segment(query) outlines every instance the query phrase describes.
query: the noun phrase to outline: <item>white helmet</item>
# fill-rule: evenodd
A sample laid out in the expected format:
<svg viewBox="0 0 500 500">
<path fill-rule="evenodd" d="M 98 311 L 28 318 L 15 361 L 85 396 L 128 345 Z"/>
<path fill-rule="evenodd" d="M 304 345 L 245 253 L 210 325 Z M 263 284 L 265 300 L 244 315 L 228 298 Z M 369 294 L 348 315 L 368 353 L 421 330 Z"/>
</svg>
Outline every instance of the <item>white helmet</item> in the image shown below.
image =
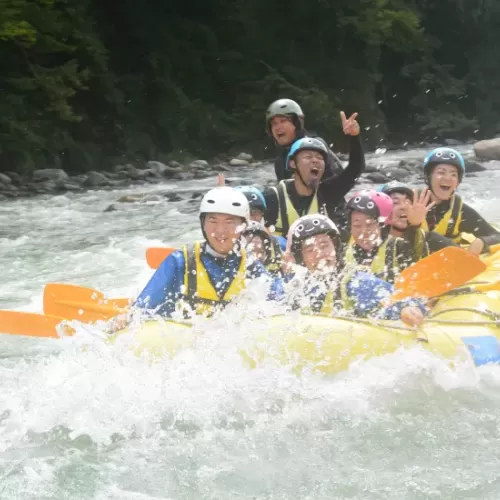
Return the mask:
<svg viewBox="0 0 500 500">
<path fill-rule="evenodd" d="M 202 216 L 208 213 L 218 213 L 231 215 L 240 217 L 247 221 L 250 219 L 250 212 L 248 200 L 244 194 L 240 191 L 228 186 L 221 186 L 213 189 L 206 193 L 201 202 L 199 214 Z"/>
</svg>

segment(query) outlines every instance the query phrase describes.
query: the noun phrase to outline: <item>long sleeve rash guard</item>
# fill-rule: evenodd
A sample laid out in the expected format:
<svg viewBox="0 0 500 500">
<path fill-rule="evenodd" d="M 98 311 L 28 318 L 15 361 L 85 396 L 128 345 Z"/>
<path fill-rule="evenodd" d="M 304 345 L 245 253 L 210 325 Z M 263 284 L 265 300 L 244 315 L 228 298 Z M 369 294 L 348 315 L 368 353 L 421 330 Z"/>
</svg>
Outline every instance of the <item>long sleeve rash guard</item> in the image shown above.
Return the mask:
<svg viewBox="0 0 500 500">
<path fill-rule="evenodd" d="M 490 246 L 500 243 L 500 232 L 494 228 L 475 210 L 469 205 L 463 202 L 462 211 L 462 218 L 459 229 L 460 232 L 469 233 L 484 241 L 485 245 L 485 251 Z M 451 201 L 443 201 L 431 209 L 428 213 L 426 219 L 430 230 L 432 231 L 450 208 Z"/>
<path fill-rule="evenodd" d="M 390 298 L 395 288 L 389 283 L 366 271 L 358 271 L 349 278 L 346 284 L 346 292 L 352 308 L 346 310 L 349 314 L 363 318 L 369 317 L 387 320 L 396 320 L 400 319 L 402 309 L 408 306 L 418 307 L 425 316 L 427 310 L 423 301 L 411 298 L 398 301 L 388 306 L 383 306 L 383 302 Z M 299 278 L 298 283 L 302 285 L 298 289 L 307 296 L 313 310 L 319 312 L 329 290 L 332 286 L 338 287 L 343 277 L 338 277 L 332 281 L 319 280 L 308 274 L 304 282 Z M 302 296 L 297 298 L 292 296 L 291 300 L 293 309 L 303 307 Z M 285 281 L 290 282 L 294 279 L 294 275 L 288 275 Z"/>
<path fill-rule="evenodd" d="M 161 264 L 135 302 L 134 306 L 143 309 L 154 310 L 156 314 L 166 317 L 170 317 L 176 309 L 176 304 L 182 297 L 186 264 L 183 252 L 179 250 L 174 252 Z M 240 266 L 241 257 L 233 253 L 225 258 L 216 257 L 203 251 L 200 257 L 212 283 L 222 297 L 229 287 Z M 249 279 L 258 278 L 263 276 L 269 279 L 271 285 L 268 300 L 280 300 L 283 296 L 283 286 L 281 280 L 270 277 L 260 261 L 253 261 L 248 264 L 246 274 Z"/>
<path fill-rule="evenodd" d="M 318 188 L 318 202 L 320 207 L 339 227 L 339 229 L 345 229 L 346 223 L 344 211 L 345 207 L 345 196 L 353 187 L 357 178 L 363 173 L 365 166 L 365 161 L 360 136 L 350 137 L 350 148 L 349 163 L 345 170 L 339 175 L 330 177 L 321 181 Z M 269 188 L 264 191 L 264 196 L 266 200 L 267 210 L 265 216 L 266 226 L 271 226 L 276 224 L 279 213 L 279 202 L 275 189 Z M 314 195 L 306 196 L 300 196 L 297 192 L 293 183 L 287 183 L 287 192 L 293 204 L 300 216 L 306 214 Z"/>
</svg>

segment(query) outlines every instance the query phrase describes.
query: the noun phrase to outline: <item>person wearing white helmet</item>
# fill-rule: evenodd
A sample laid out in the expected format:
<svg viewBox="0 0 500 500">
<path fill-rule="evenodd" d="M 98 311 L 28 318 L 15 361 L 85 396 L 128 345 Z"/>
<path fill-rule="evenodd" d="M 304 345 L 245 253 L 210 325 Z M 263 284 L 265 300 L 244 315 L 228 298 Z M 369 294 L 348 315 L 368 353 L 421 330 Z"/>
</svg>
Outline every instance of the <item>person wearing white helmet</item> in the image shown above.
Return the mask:
<svg viewBox="0 0 500 500">
<path fill-rule="evenodd" d="M 300 291 L 303 296 L 296 298 L 291 294 L 293 308 L 303 307 L 305 297 L 306 306 L 303 311 L 331 315 L 353 314 L 358 317 L 375 317 L 379 319 L 400 319 L 411 326 L 415 326 L 421 323 L 427 311 L 424 302 L 416 299 L 406 299 L 387 306 L 382 305 L 391 295 L 393 291 L 392 285 L 378 278 L 370 272 L 358 269 L 338 271 L 338 261 L 341 243 L 340 234 L 335 224 L 327 217 L 320 214 L 303 216 L 293 223 L 288 234 L 287 243 L 287 258 L 294 263 L 290 267 L 299 267 L 305 275 L 302 282 L 299 271 L 296 277 L 289 278 L 289 287 Z M 291 286 L 296 279 L 301 286 Z"/>
<path fill-rule="evenodd" d="M 218 187 L 209 191 L 202 199 L 199 212 L 201 227 L 205 240 L 188 245 L 174 252 L 164 260 L 137 299 L 134 306 L 149 310 L 166 317 L 171 317 L 175 311 L 181 311 L 186 318 L 193 313 L 209 316 L 223 308 L 245 288 L 247 279 L 267 276 L 266 270 L 258 260 L 249 261 L 240 239 L 250 218 L 250 211 L 247 199 L 242 192 L 230 187 Z M 281 293 L 281 282 L 269 279 L 270 289 L 269 298 L 279 298 Z"/>
<path fill-rule="evenodd" d="M 365 166 L 364 156 L 359 137 L 360 129 L 355 113 L 348 120 L 342 112 L 343 132 L 350 137 L 351 147 L 349 165 L 339 176 L 325 178 L 328 155 L 328 149 L 323 142 L 316 138 L 305 137 L 294 142 L 288 154 L 287 165 L 294 173 L 294 178 L 281 181 L 277 186 L 266 189 L 264 193 L 267 206 L 265 218 L 267 227 L 273 227 L 275 234 L 285 236 L 291 224 L 302 215 L 320 213 L 327 215 L 341 226 L 345 226 L 344 217 L 345 197 L 355 184 L 356 180 L 363 171 Z"/>
</svg>

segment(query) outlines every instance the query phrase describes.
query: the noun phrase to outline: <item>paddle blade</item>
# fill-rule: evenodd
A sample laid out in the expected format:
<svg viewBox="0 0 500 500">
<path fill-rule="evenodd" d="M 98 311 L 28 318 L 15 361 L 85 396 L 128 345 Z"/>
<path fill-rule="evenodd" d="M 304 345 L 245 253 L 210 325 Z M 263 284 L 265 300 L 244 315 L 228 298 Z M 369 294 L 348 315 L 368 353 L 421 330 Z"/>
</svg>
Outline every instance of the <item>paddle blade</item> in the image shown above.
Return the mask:
<svg viewBox="0 0 500 500">
<path fill-rule="evenodd" d="M 485 256 L 481 256 L 481 260 L 488 266 L 492 265 L 495 262 L 499 259 L 500 259 L 500 244 L 496 244 L 489 247 L 489 255 Z"/>
<path fill-rule="evenodd" d="M 130 302 L 130 300 L 125 298 L 115 299 L 107 299 L 102 292 L 89 288 L 66 284 L 49 283 L 45 287 L 44 292 L 43 305 L 45 314 L 56 316 L 72 320 L 74 319 L 83 322 L 94 322 L 100 320 L 105 321 L 123 312 Z"/>
<path fill-rule="evenodd" d="M 448 247 L 427 257 L 414 264 L 402 272 L 395 282 L 395 291 L 391 298 L 392 301 L 413 297 L 435 297 L 463 285 L 486 269 L 486 265 L 477 257 L 458 247 Z"/>
<path fill-rule="evenodd" d="M 177 249 L 173 248 L 151 247 L 146 249 L 146 259 L 149 266 L 154 269 L 157 269 L 166 258 Z"/>
<path fill-rule="evenodd" d="M 16 335 L 51 338 L 59 338 L 60 336 L 57 330 L 57 326 L 64 320 L 63 318 L 19 311 L 0 310 L 0 333 Z M 62 332 L 67 335 L 71 335 L 75 332 L 70 326 L 66 325 L 62 328 Z"/>
<path fill-rule="evenodd" d="M 495 282 L 483 284 L 478 284 L 474 285 L 471 287 L 474 291 L 484 293 L 482 292 L 495 291 L 500 291 L 500 281 Z"/>
</svg>

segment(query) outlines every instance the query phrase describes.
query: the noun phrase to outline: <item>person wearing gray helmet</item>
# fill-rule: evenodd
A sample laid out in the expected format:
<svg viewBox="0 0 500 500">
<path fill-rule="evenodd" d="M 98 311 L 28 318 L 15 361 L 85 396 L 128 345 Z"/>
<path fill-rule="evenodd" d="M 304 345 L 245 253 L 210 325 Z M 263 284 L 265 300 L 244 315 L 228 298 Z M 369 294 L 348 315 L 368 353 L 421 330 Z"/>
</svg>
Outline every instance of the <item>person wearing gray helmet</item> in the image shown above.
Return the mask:
<svg viewBox="0 0 500 500">
<path fill-rule="evenodd" d="M 291 224 L 302 215 L 316 213 L 324 213 L 337 223 L 342 230 L 346 228 L 345 213 L 345 197 L 354 185 L 357 178 L 363 171 L 365 166 L 364 154 L 359 136 L 360 132 L 360 127 L 356 119 L 357 113 L 347 118 L 342 111 L 341 116 L 343 133 L 348 136 L 351 147 L 348 167 L 338 176 L 328 176 L 327 167 L 329 155 L 329 150 L 319 138 L 304 137 L 295 141 L 290 148 L 286 162 L 286 168 L 294 173 L 293 179 L 281 180 L 277 186 L 269 188 L 264 191 L 267 208 L 265 216 L 266 225 L 277 235 L 286 235 Z M 290 133 L 285 125 L 281 129 L 274 127 L 276 135 L 280 129 L 285 134 Z"/>
<path fill-rule="evenodd" d="M 343 167 L 339 159 L 331 150 L 325 140 L 313 133 L 306 130 L 304 124 L 305 116 L 303 111 L 299 104 L 295 101 L 290 99 L 278 99 L 269 105 L 266 112 L 266 132 L 273 139 L 278 151 L 274 166 L 276 175 L 278 182 L 282 180 L 291 179 L 294 173 L 287 166 L 286 160 L 291 147 L 295 141 L 304 137 L 313 137 L 323 142 L 328 152 L 328 155 L 325 167 L 325 180 L 334 177 L 341 175 L 343 171 Z M 351 164 L 346 168 L 350 171 Z"/>
</svg>

